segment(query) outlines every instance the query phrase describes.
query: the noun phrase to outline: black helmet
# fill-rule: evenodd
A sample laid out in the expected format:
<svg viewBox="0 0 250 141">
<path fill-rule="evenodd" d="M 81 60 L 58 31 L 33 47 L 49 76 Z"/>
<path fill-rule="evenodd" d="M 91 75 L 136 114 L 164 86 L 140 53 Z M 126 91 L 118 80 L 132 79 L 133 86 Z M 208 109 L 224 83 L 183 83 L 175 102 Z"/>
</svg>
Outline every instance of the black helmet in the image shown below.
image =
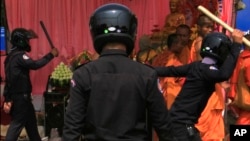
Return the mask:
<svg viewBox="0 0 250 141">
<path fill-rule="evenodd" d="M 32 30 L 28 30 L 23 28 L 17 28 L 13 30 L 11 34 L 11 40 L 10 40 L 13 46 L 14 46 L 21 50 L 28 51 L 28 53 L 31 49 L 30 45 L 29 44 L 29 40 L 33 38 L 36 38 L 37 37 L 33 31 Z"/>
<path fill-rule="evenodd" d="M 93 14 L 90 19 L 89 26 L 90 24 L 90 30 L 92 37 L 92 38 L 96 52 L 100 54 L 104 45 L 109 42 L 120 42 L 125 44 L 127 48 L 127 54 L 131 53 L 134 47 L 134 43 L 136 35 L 137 27 L 137 19 L 136 17 L 129 8 L 123 5 L 114 3 L 110 3 L 102 6 L 97 9 Z"/>
<path fill-rule="evenodd" d="M 204 37 L 201 47 L 201 49 L 200 54 L 202 58 L 206 57 L 210 57 L 215 59 L 217 60 L 219 65 L 223 63 L 227 56 L 229 52 L 231 44 L 232 44 L 231 39 L 230 41 L 229 37 L 222 33 L 216 32 L 212 32 L 214 33 L 210 33 Z"/>
</svg>

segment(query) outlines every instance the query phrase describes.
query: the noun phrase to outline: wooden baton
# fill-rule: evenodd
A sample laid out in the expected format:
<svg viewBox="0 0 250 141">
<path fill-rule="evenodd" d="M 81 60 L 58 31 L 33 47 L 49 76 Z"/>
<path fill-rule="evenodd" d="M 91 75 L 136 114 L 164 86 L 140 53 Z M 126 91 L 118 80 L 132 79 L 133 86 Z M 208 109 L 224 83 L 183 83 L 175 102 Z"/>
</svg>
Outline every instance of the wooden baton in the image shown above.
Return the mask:
<svg viewBox="0 0 250 141">
<path fill-rule="evenodd" d="M 49 42 L 51 48 L 55 48 L 54 47 L 53 43 L 49 35 L 43 22 L 44 21 L 40 21 L 40 24 L 45 34 L 47 39 Z"/>
</svg>

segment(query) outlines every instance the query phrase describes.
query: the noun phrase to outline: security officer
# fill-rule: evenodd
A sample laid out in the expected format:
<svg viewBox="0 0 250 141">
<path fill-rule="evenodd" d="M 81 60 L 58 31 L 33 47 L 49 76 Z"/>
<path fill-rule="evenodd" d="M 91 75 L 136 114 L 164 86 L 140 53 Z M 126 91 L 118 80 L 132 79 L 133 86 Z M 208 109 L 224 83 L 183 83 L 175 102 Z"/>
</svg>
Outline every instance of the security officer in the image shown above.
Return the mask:
<svg viewBox="0 0 250 141">
<path fill-rule="evenodd" d="M 227 36 L 222 33 L 217 33 L 217 32 L 208 34 L 204 39 L 202 43 L 200 55 L 203 58 L 202 61 L 197 61 L 183 66 L 175 67 L 171 66 L 167 67 L 157 67 L 155 68 L 157 72 L 160 77 L 172 77 L 170 76 L 181 77 L 179 76 L 186 77 L 185 82 L 180 92 L 176 98 L 170 110 L 170 117 L 172 122 L 173 132 L 174 136 L 180 141 L 202 141 L 199 135 L 199 131 L 195 128 L 194 124 L 198 122 L 198 118 L 199 118 L 207 103 L 210 96 L 215 89 L 215 83 L 225 81 L 229 79 L 233 71 L 240 52 L 243 36 L 243 32 L 239 30 L 235 29 L 232 34 L 233 44 Z"/>
<path fill-rule="evenodd" d="M 12 46 L 11 51 L 6 58 L 4 65 L 5 65 L 6 83 L 4 90 L 4 95 L 5 99 L 4 106 L 4 110 L 6 113 L 10 113 L 12 119 L 6 135 L 5 141 L 16 141 L 18 138 L 23 128 L 25 128 L 29 138 L 32 141 L 40 141 L 41 139 L 38 132 L 36 119 L 34 107 L 31 101 L 31 96 L 32 86 L 29 74 L 30 70 L 35 70 L 40 68 L 44 66 L 51 61 L 54 57 L 58 56 L 58 50 L 55 48 L 52 49 L 51 52 L 46 55 L 40 59 L 35 61 L 30 58 L 26 53 L 31 51 L 31 46 L 30 48 L 29 40 L 36 37 L 34 33 L 29 30 L 22 28 L 15 28 L 11 34 L 11 42 Z"/>
<path fill-rule="evenodd" d="M 83 65 L 74 71 L 73 77 L 71 81 L 70 96 L 68 106 L 66 112 L 63 133 L 63 141 L 78 141 L 82 133 L 84 140 L 89 141 L 147 141 L 152 140 L 152 129 L 150 125 L 152 124 L 158 134 L 160 139 L 165 140 L 170 136 L 168 118 L 168 112 L 162 95 L 158 88 L 157 81 L 157 75 L 153 68 L 147 66 L 132 60 L 127 56 L 133 51 L 137 28 L 137 18 L 127 7 L 116 3 L 112 3 L 99 7 L 90 18 L 90 29 L 95 49 L 100 55 L 98 59 Z"/>
</svg>

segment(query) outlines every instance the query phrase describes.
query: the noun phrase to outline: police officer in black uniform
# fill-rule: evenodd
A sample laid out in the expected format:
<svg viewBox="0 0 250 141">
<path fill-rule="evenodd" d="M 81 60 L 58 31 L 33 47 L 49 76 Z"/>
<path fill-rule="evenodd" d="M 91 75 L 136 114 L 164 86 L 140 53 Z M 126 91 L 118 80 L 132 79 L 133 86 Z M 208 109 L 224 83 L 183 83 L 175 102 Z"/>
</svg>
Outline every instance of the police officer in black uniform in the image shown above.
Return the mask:
<svg viewBox="0 0 250 141">
<path fill-rule="evenodd" d="M 18 138 L 23 128 L 25 128 L 28 135 L 30 141 L 40 141 L 41 139 L 39 135 L 37 127 L 37 122 L 34 107 L 31 100 L 32 85 L 31 83 L 29 74 L 30 70 L 35 70 L 40 68 L 44 66 L 51 61 L 54 57 L 58 56 L 58 50 L 55 48 L 52 49 L 50 53 L 38 60 L 33 60 L 25 53 L 31 51 L 31 46 L 30 48 L 29 40 L 35 37 L 35 33 L 23 28 L 15 28 L 11 34 L 11 41 L 12 45 L 11 51 L 6 58 L 4 65 L 5 65 L 6 83 L 4 90 L 4 95 L 5 99 L 4 106 L 4 110 L 6 113 L 10 113 L 11 117 L 11 122 L 6 135 L 5 141 L 16 141 Z"/>
<path fill-rule="evenodd" d="M 175 137 L 180 141 L 201 141 L 198 130 L 193 126 L 197 123 L 200 116 L 206 105 L 208 100 L 212 93 L 215 89 L 215 83 L 221 82 L 225 81 L 229 79 L 234 69 L 238 57 L 241 49 L 242 40 L 243 36 L 243 32 L 239 30 L 235 29 L 232 34 L 233 44 L 227 36 L 222 33 L 211 33 L 206 36 L 203 41 L 200 54 L 203 59 L 200 61 L 195 62 L 183 66 L 175 67 L 172 66 L 168 67 L 157 67 L 155 68 L 159 76 L 164 77 L 172 77 L 170 76 L 179 77 L 186 77 L 185 82 L 181 90 L 177 96 L 170 110 L 170 117 L 173 124 L 173 132 Z"/>
<path fill-rule="evenodd" d="M 128 56 L 133 51 L 137 27 L 137 19 L 133 13 L 126 7 L 119 4 L 112 3 L 99 7 L 90 18 L 90 29 L 95 49 L 100 55 L 98 59 L 83 65 L 75 70 L 71 83 L 70 96 L 66 112 L 63 133 L 63 141 L 78 141 L 82 134 L 85 141 L 147 141 L 152 140 L 152 131 L 151 124 L 155 129 L 161 140 L 167 140 L 170 133 L 168 130 L 170 125 L 168 122 L 168 112 L 162 95 L 158 88 L 157 81 L 157 75 L 154 69 L 135 61 L 131 60 Z"/>
</svg>

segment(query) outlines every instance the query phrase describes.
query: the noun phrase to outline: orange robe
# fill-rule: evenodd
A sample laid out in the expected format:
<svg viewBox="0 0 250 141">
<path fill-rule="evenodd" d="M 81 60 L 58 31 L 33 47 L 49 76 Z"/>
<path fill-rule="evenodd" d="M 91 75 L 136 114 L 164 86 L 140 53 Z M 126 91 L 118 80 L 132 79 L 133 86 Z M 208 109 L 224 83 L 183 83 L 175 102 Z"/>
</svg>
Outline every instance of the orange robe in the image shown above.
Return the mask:
<svg viewBox="0 0 250 141">
<path fill-rule="evenodd" d="M 198 122 L 195 126 L 197 127 L 200 132 L 202 140 L 203 141 L 222 141 L 225 135 L 225 128 L 224 121 L 222 113 L 224 109 L 224 91 L 220 84 L 216 84 L 216 91 L 214 92 L 213 93 L 209 99 L 209 100 L 198 121 Z"/>
<path fill-rule="evenodd" d="M 189 46 L 185 46 L 181 52 L 178 58 L 179 58 L 180 62 L 183 64 L 188 64 L 189 62 L 190 55 L 190 51 Z"/>
<path fill-rule="evenodd" d="M 160 78 L 160 83 L 161 89 L 162 89 L 166 104 L 167 104 L 167 108 L 170 109 L 171 106 L 180 90 L 184 82 L 185 78 L 175 77 L 162 77 L 164 78 Z M 171 65 L 175 66 L 179 66 L 187 63 L 188 61 L 190 52 L 188 47 L 184 47 L 178 57 L 175 54 L 168 50 L 166 50 L 161 54 L 158 55 L 153 62 L 152 66 L 171 66 Z"/>
<path fill-rule="evenodd" d="M 200 117 L 197 124 L 195 125 L 198 129 L 200 131 L 201 137 L 203 141 L 222 141 L 225 135 L 224 125 L 224 121 L 222 113 L 224 109 L 224 94 L 225 92 L 223 88 L 218 84 L 216 84 L 215 89 L 215 90 L 209 99 L 207 104 Z M 194 40 L 190 50 L 190 57 L 189 61 L 191 62 L 195 61 L 200 60 L 199 51 L 202 41 L 200 37 L 198 37 L 198 38 Z"/>
<path fill-rule="evenodd" d="M 162 90 L 165 101 L 168 109 L 170 109 L 170 108 L 179 92 L 184 82 L 185 78 L 169 77 L 164 77 L 160 78 L 160 86 Z M 172 65 L 177 66 L 182 65 L 188 62 L 189 56 L 189 48 L 185 46 L 179 56 L 177 56 L 170 51 L 168 50 L 166 50 L 157 56 L 153 61 L 152 65 L 155 66 L 170 66 Z M 158 141 L 158 138 L 154 131 L 153 136 L 153 141 Z"/>
<path fill-rule="evenodd" d="M 169 110 L 171 106 L 179 92 L 183 84 L 184 80 L 184 78 L 170 77 L 162 77 L 164 78 L 160 78 L 160 83 L 163 93 L 163 95 L 165 99 L 167 106 L 167 107 Z M 172 55 L 169 55 L 168 60 L 165 65 L 166 66 L 170 66 L 172 65 L 177 66 L 182 65 L 182 64 L 174 54 L 170 54 Z"/>
<path fill-rule="evenodd" d="M 160 53 L 154 58 L 152 62 L 152 66 L 165 66 L 166 63 L 168 59 L 168 56 L 172 53 L 167 49 L 166 49 Z"/>
<path fill-rule="evenodd" d="M 190 49 L 189 62 L 193 62 L 201 59 L 200 55 L 199 54 L 199 49 L 197 48 L 200 48 L 202 42 L 202 38 L 201 37 L 197 37 L 193 42 Z"/>
<path fill-rule="evenodd" d="M 244 50 L 240 55 L 235 69 L 230 81 L 231 85 L 231 88 L 229 92 L 228 93 L 228 97 L 233 100 L 237 94 L 236 87 L 235 83 L 236 84 L 238 80 L 239 72 L 240 69 L 244 69 L 244 73 L 245 81 L 246 85 L 250 87 L 250 51 L 248 50 Z M 248 125 L 250 125 L 250 111 L 248 111 L 235 107 L 233 108 L 237 108 L 237 113 L 238 117 L 235 124 Z M 242 61 L 244 58 L 244 63 L 242 63 Z"/>
</svg>

